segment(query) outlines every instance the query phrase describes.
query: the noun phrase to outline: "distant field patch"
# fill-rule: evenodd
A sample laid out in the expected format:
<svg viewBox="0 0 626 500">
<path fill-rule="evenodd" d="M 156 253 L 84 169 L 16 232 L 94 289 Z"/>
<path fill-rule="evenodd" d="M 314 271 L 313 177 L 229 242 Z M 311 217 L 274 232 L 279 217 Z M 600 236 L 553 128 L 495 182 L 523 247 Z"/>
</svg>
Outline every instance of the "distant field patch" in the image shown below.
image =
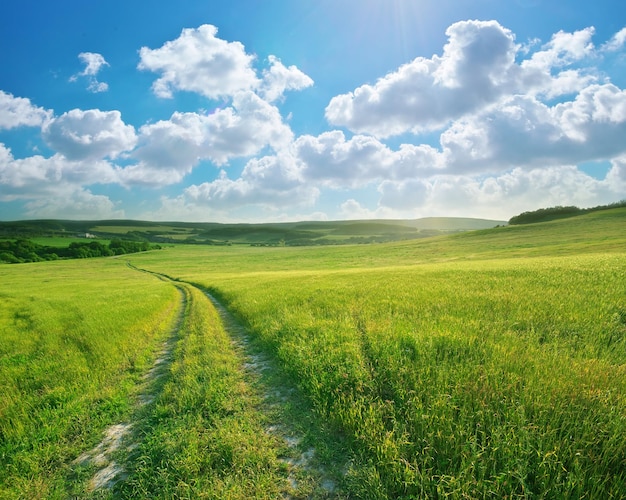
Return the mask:
<svg viewBox="0 0 626 500">
<path fill-rule="evenodd" d="M 157 225 L 151 226 L 93 226 L 90 230 L 94 232 L 117 234 L 126 234 L 131 232 L 135 232 L 161 234 L 179 233 L 180 234 L 190 234 L 194 232 L 194 230 L 190 228 L 174 228 L 170 226 Z"/>
<path fill-rule="evenodd" d="M 82 237 L 41 237 L 39 238 L 30 238 L 30 240 L 40 245 L 54 247 L 62 248 L 67 247 L 73 242 L 80 243 L 84 243 L 95 240 Z M 105 245 L 109 245 L 110 241 L 109 239 L 104 239 L 98 238 L 94 241 L 97 241 Z"/>
</svg>

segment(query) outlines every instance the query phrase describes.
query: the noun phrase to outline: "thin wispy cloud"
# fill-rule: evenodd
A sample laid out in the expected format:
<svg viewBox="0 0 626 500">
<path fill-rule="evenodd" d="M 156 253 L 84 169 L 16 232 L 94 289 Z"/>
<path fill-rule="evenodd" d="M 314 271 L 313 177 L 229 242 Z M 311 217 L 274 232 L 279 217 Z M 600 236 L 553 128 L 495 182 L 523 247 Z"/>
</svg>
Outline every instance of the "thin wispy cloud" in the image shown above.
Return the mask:
<svg viewBox="0 0 626 500">
<path fill-rule="evenodd" d="M 85 66 L 84 70 L 70 77 L 70 82 L 75 82 L 80 79 L 84 79 L 88 82 L 87 90 L 94 93 L 105 92 L 109 90 L 108 83 L 98 81 L 97 76 L 102 68 L 109 65 L 101 54 L 89 52 L 83 52 L 78 55 L 78 57 Z"/>
</svg>

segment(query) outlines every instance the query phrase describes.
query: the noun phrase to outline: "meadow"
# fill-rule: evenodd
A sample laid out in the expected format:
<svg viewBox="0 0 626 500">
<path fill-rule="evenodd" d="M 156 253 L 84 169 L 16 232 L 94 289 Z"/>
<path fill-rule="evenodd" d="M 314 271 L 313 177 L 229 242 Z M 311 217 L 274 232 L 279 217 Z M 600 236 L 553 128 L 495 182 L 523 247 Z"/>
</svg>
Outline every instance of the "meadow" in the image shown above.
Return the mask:
<svg viewBox="0 0 626 500">
<path fill-rule="evenodd" d="M 626 208 L 543 223 L 504 227 L 404 242 L 317 248 L 175 246 L 125 257 L 135 267 L 164 275 L 160 278 L 129 268 L 121 258 L 3 265 L 0 353 L 0 455 L 7 466 L 0 471 L 0 498 L 63 498 L 72 495 L 92 498 L 275 498 L 281 494 L 297 498 L 622 498 L 626 489 Z M 289 481 L 292 466 L 281 458 L 288 453 L 279 436 L 266 431 L 272 420 L 255 379 L 242 368 L 247 359 L 231 342 L 203 290 L 218 298 L 243 324 L 256 348 L 271 360 L 284 384 L 292 385 L 300 419 L 310 427 L 305 446 L 317 441 L 317 452 L 340 463 L 333 491 L 316 489 L 310 477 L 297 487 Z M 138 446 L 126 459 L 127 477 L 109 492 L 87 492 L 90 471 L 71 467 L 72 460 L 95 444 L 107 425 L 136 417 Z M 139 411 L 132 406 L 140 376 L 148 370 L 181 308 L 184 312 L 166 378 L 157 390 L 154 403 Z M 189 299 L 182 304 L 176 287 L 186 288 Z"/>
<path fill-rule="evenodd" d="M 99 441 L 105 427 L 128 414 L 135 385 L 154 357 L 158 342 L 167 334 L 178 305 L 178 294 L 174 288 L 128 268 L 122 261 L 99 259 L 48 262 L 2 266 L 0 285 L 0 400 L 0 498 L 66 498 L 83 477 L 72 470 L 71 462 L 81 451 Z"/>
</svg>

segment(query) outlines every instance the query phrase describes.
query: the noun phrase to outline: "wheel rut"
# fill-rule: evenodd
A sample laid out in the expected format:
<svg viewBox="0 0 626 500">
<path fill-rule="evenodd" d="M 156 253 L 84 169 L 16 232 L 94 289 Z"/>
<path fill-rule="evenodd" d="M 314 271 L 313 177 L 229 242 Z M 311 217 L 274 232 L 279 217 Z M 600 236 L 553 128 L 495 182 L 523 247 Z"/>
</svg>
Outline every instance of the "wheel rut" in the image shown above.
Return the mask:
<svg viewBox="0 0 626 500">
<path fill-rule="evenodd" d="M 180 294 L 179 312 L 170 333 L 150 370 L 143 377 L 138 389 L 133 415 L 129 421 L 118 423 L 107 428 L 100 443 L 92 449 L 84 453 L 74 461 L 74 465 L 95 467 L 96 471 L 89 481 L 87 487 L 88 492 L 100 489 L 109 489 L 127 478 L 124 462 L 139 444 L 138 439 L 134 432 L 141 420 L 144 407 L 151 404 L 157 395 L 173 359 L 173 349 L 181 335 L 181 328 L 188 310 L 191 297 L 188 287 L 194 287 L 202 292 L 217 311 L 223 327 L 230 338 L 232 347 L 241 360 L 241 368 L 246 381 L 259 397 L 259 411 L 265 415 L 265 432 L 279 439 L 284 445 L 286 452 L 279 455 L 288 472 L 289 492 L 283 494 L 283 499 L 324 499 L 341 497 L 337 485 L 337 470 L 345 468 L 345 464 L 322 464 L 314 445 L 308 444 L 301 423 L 295 423 L 284 409 L 293 405 L 297 389 L 274 376 L 278 369 L 274 361 L 255 345 L 249 332 L 209 291 L 195 284 L 181 281 L 163 274 L 139 268 L 127 262 L 128 268 L 149 274 L 176 287 Z M 305 490 L 311 492 L 303 496 L 299 493 L 301 484 L 306 484 Z"/>
<path fill-rule="evenodd" d="M 87 493 L 99 489 L 112 488 L 115 484 L 126 478 L 126 472 L 122 462 L 117 460 L 118 455 L 131 452 L 138 444 L 133 433 L 136 424 L 140 418 L 141 410 L 153 401 L 171 362 L 173 350 L 180 333 L 180 327 L 183 322 L 189 299 L 189 293 L 182 285 L 175 285 L 180 294 L 179 305 L 179 311 L 169 334 L 162 346 L 150 370 L 144 374 L 138 386 L 131 418 L 127 421 L 117 423 L 108 427 L 105 431 L 102 440 L 92 449 L 83 453 L 72 462 L 74 466 L 95 468 L 95 473 L 88 482 L 86 487 Z"/>
<path fill-rule="evenodd" d="M 314 493 L 307 498 L 337 498 L 337 483 L 330 471 L 330 466 L 321 464 L 315 446 L 309 445 L 301 426 L 291 420 L 283 409 L 293 404 L 297 392 L 296 388 L 282 381 L 276 382 L 274 375 L 278 370 L 274 361 L 254 345 L 250 333 L 208 290 L 198 287 L 207 297 L 217 311 L 225 330 L 229 334 L 233 346 L 242 359 L 242 368 L 253 386 L 257 387 L 261 394 L 262 402 L 261 410 L 269 416 L 265 430 L 283 441 L 289 452 L 281 459 L 288 467 L 289 473 L 288 480 L 292 489 L 296 490 L 301 480 L 315 484 Z M 284 498 L 301 498 L 297 496 L 285 495 Z"/>
</svg>

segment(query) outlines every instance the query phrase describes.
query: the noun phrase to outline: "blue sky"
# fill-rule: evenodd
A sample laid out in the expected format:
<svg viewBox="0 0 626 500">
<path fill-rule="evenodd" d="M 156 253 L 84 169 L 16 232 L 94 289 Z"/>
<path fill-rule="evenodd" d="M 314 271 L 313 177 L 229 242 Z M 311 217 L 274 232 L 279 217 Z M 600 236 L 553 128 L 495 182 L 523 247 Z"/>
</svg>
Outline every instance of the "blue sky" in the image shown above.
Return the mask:
<svg viewBox="0 0 626 500">
<path fill-rule="evenodd" d="M 0 220 L 41 218 L 218 221 L 265 221 L 462 216 L 505 220 L 525 210 L 557 205 L 595 206 L 626 199 L 626 12 L 616 0 L 577 1 L 567 0 L 255 0 L 212 1 L 110 0 L 19 1 L 4 2 L 0 14 Z"/>
</svg>

